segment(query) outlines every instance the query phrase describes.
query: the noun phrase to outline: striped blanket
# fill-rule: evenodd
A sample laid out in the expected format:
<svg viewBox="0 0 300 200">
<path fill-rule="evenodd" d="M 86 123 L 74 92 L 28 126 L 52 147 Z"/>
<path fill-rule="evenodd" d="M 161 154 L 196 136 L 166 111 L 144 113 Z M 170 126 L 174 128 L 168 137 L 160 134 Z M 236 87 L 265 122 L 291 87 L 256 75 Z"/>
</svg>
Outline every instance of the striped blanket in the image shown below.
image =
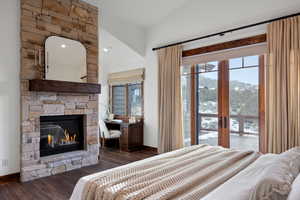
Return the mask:
<svg viewBox="0 0 300 200">
<path fill-rule="evenodd" d="M 120 167 L 95 174 L 88 177 L 82 178 L 76 186 L 70 200 L 141 200 L 139 199 L 154 200 L 178 199 L 185 200 L 199 200 L 210 192 L 241 171 L 258 158 L 261 154 L 251 151 L 242 151 L 227 149 L 220 147 L 214 147 L 206 145 L 198 145 L 181 149 L 176 151 L 161 155 Z"/>
</svg>

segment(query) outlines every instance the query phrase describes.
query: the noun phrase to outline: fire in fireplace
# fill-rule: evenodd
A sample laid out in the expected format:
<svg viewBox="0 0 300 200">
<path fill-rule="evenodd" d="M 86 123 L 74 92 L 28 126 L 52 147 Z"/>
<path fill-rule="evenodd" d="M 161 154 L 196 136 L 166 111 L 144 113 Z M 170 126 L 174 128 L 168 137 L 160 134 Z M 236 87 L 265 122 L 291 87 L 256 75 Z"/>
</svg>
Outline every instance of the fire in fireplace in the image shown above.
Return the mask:
<svg viewBox="0 0 300 200">
<path fill-rule="evenodd" d="M 83 119 L 84 115 L 66 115 L 62 116 L 41 116 L 40 119 L 40 157 L 47 156 L 62 153 L 74 151 L 79 150 L 84 150 L 84 142 Z"/>
</svg>

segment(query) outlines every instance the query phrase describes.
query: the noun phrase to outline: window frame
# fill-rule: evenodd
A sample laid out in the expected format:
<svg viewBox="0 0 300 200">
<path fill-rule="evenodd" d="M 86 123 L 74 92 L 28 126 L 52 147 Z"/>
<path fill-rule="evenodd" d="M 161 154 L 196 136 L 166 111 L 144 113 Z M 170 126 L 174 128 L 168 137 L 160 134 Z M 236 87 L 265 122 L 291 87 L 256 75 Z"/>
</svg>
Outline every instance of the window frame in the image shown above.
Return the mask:
<svg viewBox="0 0 300 200">
<path fill-rule="evenodd" d="M 114 103 L 113 94 L 113 88 L 116 87 L 125 87 L 125 115 L 116 115 L 115 113 L 115 118 L 123 119 L 127 119 L 131 117 L 135 117 L 139 119 L 145 118 L 144 117 L 144 82 L 139 82 L 141 83 L 131 83 L 114 85 L 110 85 L 109 91 L 110 95 L 109 105 L 111 113 L 114 114 L 113 111 L 113 101 Z M 141 111 L 141 115 L 130 115 L 129 112 L 129 89 L 128 89 L 130 85 L 140 85 L 141 89 L 141 105 L 142 109 Z"/>
</svg>

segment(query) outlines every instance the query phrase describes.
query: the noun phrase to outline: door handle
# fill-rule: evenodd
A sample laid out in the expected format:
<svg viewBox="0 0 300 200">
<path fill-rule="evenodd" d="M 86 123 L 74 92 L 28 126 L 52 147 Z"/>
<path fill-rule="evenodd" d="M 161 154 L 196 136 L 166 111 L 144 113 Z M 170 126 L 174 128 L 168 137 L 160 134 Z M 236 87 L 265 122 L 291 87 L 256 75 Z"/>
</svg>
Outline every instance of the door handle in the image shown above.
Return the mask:
<svg viewBox="0 0 300 200">
<path fill-rule="evenodd" d="M 219 125 L 219 128 L 223 128 L 223 118 L 221 117 L 219 117 L 219 123 L 218 121 Z"/>
<path fill-rule="evenodd" d="M 227 117 L 224 117 L 224 127 L 226 130 L 227 126 Z"/>
</svg>

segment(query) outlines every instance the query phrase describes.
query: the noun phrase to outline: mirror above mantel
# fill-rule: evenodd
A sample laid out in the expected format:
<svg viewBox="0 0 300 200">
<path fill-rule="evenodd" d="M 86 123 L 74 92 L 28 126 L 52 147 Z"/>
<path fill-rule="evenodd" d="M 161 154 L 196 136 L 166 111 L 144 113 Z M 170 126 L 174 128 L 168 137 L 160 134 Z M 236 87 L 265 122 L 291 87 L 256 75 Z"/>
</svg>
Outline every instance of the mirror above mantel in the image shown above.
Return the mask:
<svg viewBox="0 0 300 200">
<path fill-rule="evenodd" d="M 46 39 L 45 45 L 45 80 L 51 80 L 64 81 L 86 83 L 87 81 L 87 63 L 86 59 L 87 57 L 86 53 L 86 49 L 84 45 L 78 41 L 73 40 L 57 36 L 51 36 Z"/>
<path fill-rule="evenodd" d="M 51 36 L 46 39 L 45 46 L 45 72 L 44 79 L 35 79 L 29 81 L 29 90 L 39 92 L 47 92 L 70 93 L 93 94 L 98 94 L 101 92 L 101 88 L 100 84 L 92 83 L 88 83 L 87 56 L 87 51 L 85 47 L 81 42 L 57 36 Z"/>
</svg>

